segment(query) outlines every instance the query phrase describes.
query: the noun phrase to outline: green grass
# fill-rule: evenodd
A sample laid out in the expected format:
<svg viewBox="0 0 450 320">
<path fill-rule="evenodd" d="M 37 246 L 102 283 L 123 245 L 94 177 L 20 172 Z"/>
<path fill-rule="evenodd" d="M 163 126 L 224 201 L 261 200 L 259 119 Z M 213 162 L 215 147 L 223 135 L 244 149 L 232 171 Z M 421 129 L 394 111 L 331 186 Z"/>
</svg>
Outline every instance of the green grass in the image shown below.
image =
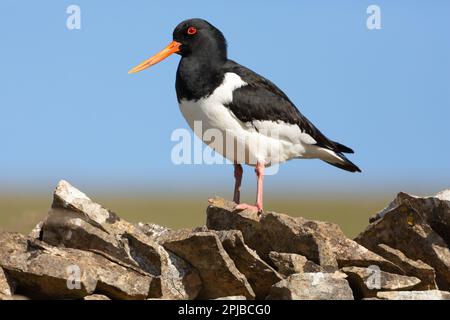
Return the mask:
<svg viewBox="0 0 450 320">
<path fill-rule="evenodd" d="M 335 197 L 323 196 L 319 199 L 314 197 L 306 198 L 273 198 L 265 202 L 265 209 L 296 216 L 302 216 L 306 218 L 338 223 L 346 234 L 350 237 L 354 237 L 368 225 L 368 217 L 387 205 L 390 199 L 385 197 L 368 198 L 358 197 Z M 101 196 L 94 199 L 96 201 L 115 212 L 121 217 L 132 222 L 151 222 L 174 228 L 192 227 L 204 225 L 206 217 L 205 212 L 207 200 L 198 196 L 180 197 L 176 199 L 165 197 L 147 197 L 141 196 L 129 197 Z M 41 220 L 46 216 L 51 203 L 51 197 L 27 196 L 0 196 L 0 229 L 20 232 L 26 234 Z"/>
</svg>

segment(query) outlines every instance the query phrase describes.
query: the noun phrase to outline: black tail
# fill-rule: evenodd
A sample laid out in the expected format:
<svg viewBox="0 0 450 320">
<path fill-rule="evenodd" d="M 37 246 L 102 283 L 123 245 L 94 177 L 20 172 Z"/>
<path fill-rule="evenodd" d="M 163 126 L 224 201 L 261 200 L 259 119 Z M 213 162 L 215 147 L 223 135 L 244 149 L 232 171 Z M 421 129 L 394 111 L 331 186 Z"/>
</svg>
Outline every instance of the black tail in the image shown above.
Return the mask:
<svg viewBox="0 0 450 320">
<path fill-rule="evenodd" d="M 335 147 L 334 151 L 338 153 L 354 153 L 354 151 L 350 148 L 337 142 L 333 141 Z"/>
<path fill-rule="evenodd" d="M 361 172 L 361 170 L 353 163 L 348 159 L 341 153 L 336 153 L 342 160 L 344 162 L 340 163 L 335 163 L 327 161 L 324 162 L 327 162 L 329 164 L 344 170 L 351 172 Z M 348 148 L 348 149 L 352 150 L 349 148 Z"/>
</svg>

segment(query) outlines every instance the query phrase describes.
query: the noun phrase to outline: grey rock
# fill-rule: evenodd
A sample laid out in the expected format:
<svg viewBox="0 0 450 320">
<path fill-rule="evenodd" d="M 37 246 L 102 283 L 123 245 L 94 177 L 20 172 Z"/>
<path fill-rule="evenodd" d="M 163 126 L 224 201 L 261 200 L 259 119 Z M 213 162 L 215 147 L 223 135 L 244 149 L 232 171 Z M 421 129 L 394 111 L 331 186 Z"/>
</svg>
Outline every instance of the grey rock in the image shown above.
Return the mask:
<svg viewBox="0 0 450 320">
<path fill-rule="evenodd" d="M 3 300 L 31 300 L 28 296 L 17 294 L 15 294 L 11 296 L 3 296 Z M 0 300 L 2 300 L 2 296 L 0 293 Z"/>
<path fill-rule="evenodd" d="M 450 192 L 446 191 L 432 197 L 418 197 L 409 195 L 405 193 L 399 193 L 396 198 L 383 210 L 371 219 L 371 224 L 354 240 L 374 252 L 379 244 L 384 244 L 390 247 L 401 251 L 411 260 L 421 260 L 432 267 L 436 274 L 436 282 L 439 288 L 445 290 L 450 290 L 450 251 L 449 247 L 450 241 L 450 202 L 447 196 Z"/>
<path fill-rule="evenodd" d="M 14 294 L 16 285 L 14 281 L 13 280 L 1 266 L 0 268 L 0 294 L 1 294 L 5 296 L 11 296 Z"/>
<path fill-rule="evenodd" d="M 157 241 L 159 237 L 163 236 L 163 235 L 173 231 L 169 228 L 157 224 L 151 223 L 144 223 L 140 222 L 137 224 L 137 228 L 141 230 L 144 234 L 150 237 L 155 239 Z"/>
<path fill-rule="evenodd" d="M 281 253 L 272 251 L 269 253 L 269 257 L 273 265 L 275 265 L 278 271 L 283 275 L 288 276 L 295 273 L 316 272 L 326 272 L 323 268 L 303 256 L 298 254 L 288 253 Z"/>
<path fill-rule="evenodd" d="M 355 293 L 355 298 L 361 298 L 376 297 L 377 291 L 389 291 L 412 290 L 418 287 L 421 281 L 418 278 L 395 274 L 389 273 L 378 269 L 355 267 L 346 267 L 341 269 L 348 276 L 348 280 Z"/>
<path fill-rule="evenodd" d="M 228 296 L 224 297 L 220 297 L 212 300 L 247 300 L 245 296 Z"/>
<path fill-rule="evenodd" d="M 430 290 L 426 291 L 397 291 L 377 292 L 377 298 L 385 300 L 450 300 L 450 292 L 437 290 Z"/>
<path fill-rule="evenodd" d="M 427 290 L 438 289 L 435 280 L 435 272 L 433 268 L 420 260 L 414 260 L 410 259 L 399 250 L 390 247 L 384 244 L 380 244 L 375 248 L 375 252 L 386 259 L 392 262 L 398 266 L 403 270 L 405 275 L 412 276 L 417 278 L 421 280 L 421 285 L 415 289 L 419 290 Z"/>
<path fill-rule="evenodd" d="M 267 296 L 272 285 L 283 279 L 281 275 L 268 264 L 259 257 L 257 253 L 246 245 L 241 232 L 237 230 L 232 230 L 228 231 L 221 231 L 217 232 L 224 248 L 234 262 L 237 268 L 247 279 L 254 291 L 257 299 L 263 299 Z"/>
<path fill-rule="evenodd" d="M 41 239 L 41 235 L 42 227 L 44 223 L 45 220 L 41 221 L 32 229 L 33 230 L 29 233 L 29 237 L 33 239 Z"/>
<path fill-rule="evenodd" d="M 269 255 L 271 251 L 300 254 L 329 271 L 334 271 L 341 267 L 350 266 L 360 266 L 365 267 L 376 264 L 383 270 L 395 272 L 401 272 L 397 266 L 346 237 L 337 224 L 310 220 L 299 217 L 294 218 L 287 215 L 270 212 L 259 215 L 255 212 L 234 210 L 235 204 L 216 197 L 207 208 L 207 228 L 214 230 L 241 230 L 246 244 L 257 252 L 265 261 L 269 261 Z"/>
<path fill-rule="evenodd" d="M 217 235 L 212 232 L 192 232 L 192 230 L 183 229 L 172 233 L 160 241 L 164 247 L 187 261 L 199 272 L 203 285 L 203 287 L 198 296 L 201 299 L 212 299 L 224 296 L 244 295 L 251 300 L 256 296 L 253 290 L 245 277 L 236 267 L 233 261 L 223 247 Z"/>
<path fill-rule="evenodd" d="M 74 299 L 81 298 L 96 291 L 118 299 L 144 299 L 151 294 L 153 278 L 138 273 L 116 264 L 97 254 L 69 248 L 58 248 L 50 246 L 40 241 L 25 237 L 16 233 L 0 232 L 0 265 L 10 276 L 17 283 L 17 287 L 23 289 L 33 297 L 41 298 Z"/>
<path fill-rule="evenodd" d="M 161 299 L 180 300 L 191 300 L 197 297 L 202 288 L 202 282 L 198 272 L 187 262 L 175 254 L 170 251 L 164 250 L 160 251 L 162 261 L 161 280 L 162 294 Z"/>
<path fill-rule="evenodd" d="M 0 301 L 13 300 L 14 300 L 12 295 L 8 295 L 6 294 L 0 293 Z"/>
<path fill-rule="evenodd" d="M 273 286 L 268 297 L 265 299 L 272 300 L 353 300 L 353 294 L 344 274 L 340 272 L 330 273 L 320 273 L 309 273 L 293 274 L 287 278 L 279 282 Z"/>
<path fill-rule="evenodd" d="M 92 294 L 94 295 L 89 295 L 84 297 L 83 300 L 111 300 L 110 298 L 105 295 L 99 294 Z"/>
<path fill-rule="evenodd" d="M 68 247 L 97 253 L 116 263 L 157 279 L 154 283 L 155 291 L 159 290 L 159 294 L 155 293 L 155 297 L 161 297 L 169 299 L 194 299 L 200 290 L 201 282 L 199 275 L 191 265 L 174 254 L 166 251 L 158 242 L 158 238 L 164 234 L 169 233 L 170 229 L 151 224 L 141 224 L 135 225 L 121 219 L 114 213 L 104 208 L 90 199 L 83 193 L 66 182 L 61 180 L 55 191 L 52 207 L 39 232 L 41 240 L 52 245 L 62 247 Z"/>
<path fill-rule="evenodd" d="M 217 198 L 207 207 L 207 225 L 192 229 L 173 230 L 153 223 L 130 223 L 121 219 L 113 212 L 96 203 L 65 181 L 61 181 L 56 188 L 51 209 L 47 217 L 34 228 L 28 237 L 14 233 L 0 232 L 0 300 L 35 299 L 78 299 L 89 300 L 134 299 L 160 300 L 173 299 L 216 299 L 220 300 L 267 299 L 403 299 L 450 299 L 450 292 L 435 289 L 448 290 L 450 283 L 450 189 L 432 197 L 422 198 L 400 193 L 391 204 L 371 219 L 369 227 L 354 240 L 348 239 L 336 224 L 293 217 L 273 212 L 266 212 L 259 215 L 254 212 L 234 210 L 235 204 Z"/>
<path fill-rule="evenodd" d="M 92 251 L 107 255 L 109 258 L 117 260 L 138 268 L 153 275 L 159 275 L 161 271 L 161 262 L 158 252 L 159 246 L 142 232 L 139 228 L 128 222 L 120 219 L 117 215 L 91 200 L 83 193 L 65 181 L 60 181 L 55 189 L 52 207 L 41 228 L 41 240 L 52 245 Z M 146 249 L 143 253 L 141 249 Z"/>
<path fill-rule="evenodd" d="M 23 295 L 13 294 L 15 295 L 7 295 L 0 293 L 0 301 L 3 300 L 32 300 L 28 297 Z"/>
</svg>

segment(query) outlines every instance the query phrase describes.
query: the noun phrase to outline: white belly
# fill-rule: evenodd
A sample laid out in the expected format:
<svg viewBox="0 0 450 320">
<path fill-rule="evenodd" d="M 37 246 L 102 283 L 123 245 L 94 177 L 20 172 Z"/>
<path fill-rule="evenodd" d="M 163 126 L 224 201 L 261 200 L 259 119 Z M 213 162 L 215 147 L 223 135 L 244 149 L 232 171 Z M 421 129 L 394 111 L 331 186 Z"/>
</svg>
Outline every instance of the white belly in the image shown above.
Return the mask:
<svg viewBox="0 0 450 320">
<path fill-rule="evenodd" d="M 242 122 L 224 105 L 232 101 L 232 91 L 247 84 L 239 76 L 233 73 L 227 73 L 223 83 L 209 97 L 195 101 L 181 100 L 179 105 L 181 112 L 196 135 L 217 152 L 234 163 L 245 163 L 249 165 L 255 165 L 259 162 L 267 166 L 286 161 L 293 158 L 302 157 L 310 144 L 316 142 L 310 136 L 302 133 L 298 126 L 289 124 L 283 122 L 265 121 Z"/>
</svg>

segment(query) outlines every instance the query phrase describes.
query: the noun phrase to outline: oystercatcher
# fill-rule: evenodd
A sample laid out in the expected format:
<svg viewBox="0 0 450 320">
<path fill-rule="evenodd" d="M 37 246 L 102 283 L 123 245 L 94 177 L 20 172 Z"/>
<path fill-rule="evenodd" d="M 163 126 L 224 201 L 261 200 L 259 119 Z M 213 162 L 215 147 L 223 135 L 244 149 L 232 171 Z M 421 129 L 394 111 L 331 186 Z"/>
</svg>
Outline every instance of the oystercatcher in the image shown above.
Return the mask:
<svg viewBox="0 0 450 320">
<path fill-rule="evenodd" d="M 190 19 L 180 23 L 173 32 L 173 40 L 166 48 L 130 70 L 129 73 L 136 73 L 154 65 L 174 53 L 181 55 L 176 77 L 176 92 L 180 109 L 192 130 L 197 120 L 201 124 L 203 130 L 213 129 L 222 134 L 223 139 L 213 138 L 208 139 L 201 133 L 200 137 L 206 143 L 234 164 L 235 187 L 233 199 L 237 209 L 249 209 L 261 212 L 263 208 L 263 180 L 265 167 L 292 159 L 306 159 L 317 158 L 341 169 L 352 172 L 361 172 L 357 166 L 347 159 L 344 153 L 353 153 L 352 149 L 329 139 L 320 131 L 303 115 L 299 111 L 287 96 L 275 84 L 245 67 L 227 58 L 227 43 L 221 31 L 203 19 Z M 244 163 L 255 167 L 257 178 L 257 190 L 256 205 L 240 204 L 240 189 Z"/>
</svg>

